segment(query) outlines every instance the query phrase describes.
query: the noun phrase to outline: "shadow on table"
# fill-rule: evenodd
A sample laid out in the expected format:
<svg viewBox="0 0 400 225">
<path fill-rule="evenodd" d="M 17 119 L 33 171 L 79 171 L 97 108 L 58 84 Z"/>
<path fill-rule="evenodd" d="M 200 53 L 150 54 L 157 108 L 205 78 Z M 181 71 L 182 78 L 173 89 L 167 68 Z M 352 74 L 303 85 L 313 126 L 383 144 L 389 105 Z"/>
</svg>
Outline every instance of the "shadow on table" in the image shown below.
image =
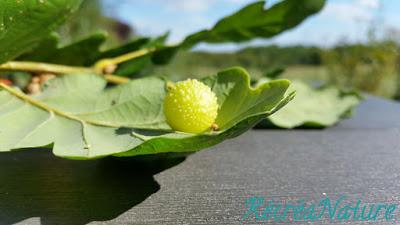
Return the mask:
<svg viewBox="0 0 400 225">
<path fill-rule="evenodd" d="M 89 161 L 71 161 L 57 158 L 47 151 L 35 150 L 0 154 L 0 224 L 10 224 L 34 217 L 41 217 L 41 224 L 83 224 L 93 221 L 106 221 L 114 218 L 143 201 L 149 196 L 160 189 L 159 184 L 154 180 L 153 175 L 178 164 L 183 161 L 184 157 L 154 160 L 150 162 L 136 159 L 127 160 L 111 158 Z"/>
</svg>

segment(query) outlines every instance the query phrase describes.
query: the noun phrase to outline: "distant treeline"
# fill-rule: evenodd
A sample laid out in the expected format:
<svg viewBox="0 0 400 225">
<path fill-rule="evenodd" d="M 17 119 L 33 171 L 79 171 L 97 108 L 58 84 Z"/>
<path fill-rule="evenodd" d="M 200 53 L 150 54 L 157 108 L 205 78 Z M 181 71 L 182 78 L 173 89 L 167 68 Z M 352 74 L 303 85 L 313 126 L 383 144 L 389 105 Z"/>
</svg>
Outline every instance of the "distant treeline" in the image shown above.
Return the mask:
<svg viewBox="0 0 400 225">
<path fill-rule="evenodd" d="M 303 65 L 320 65 L 330 63 L 331 57 L 340 57 L 333 60 L 338 61 L 345 59 L 351 61 L 348 57 L 351 57 L 359 63 L 368 64 L 377 63 L 374 61 L 382 61 L 384 57 L 399 53 L 399 45 L 393 42 L 380 42 L 373 44 L 347 44 L 339 45 L 333 48 L 325 49 L 313 46 L 296 46 L 282 47 L 274 45 L 259 47 L 250 47 L 231 53 L 219 53 L 198 51 L 180 54 L 176 60 L 185 65 L 221 67 L 239 65 L 243 67 L 254 68 L 276 67 L 280 66 Z M 350 62 L 354 64 L 355 62 Z"/>
<path fill-rule="evenodd" d="M 215 67 L 219 68 L 223 67 L 239 65 L 243 67 L 252 68 L 274 67 L 296 65 L 320 65 L 322 62 L 322 52 L 320 48 L 316 47 L 295 46 L 283 47 L 272 45 L 271 46 L 259 47 L 250 47 L 231 53 L 221 53 L 199 52 L 192 52 L 180 55 L 180 56 L 177 60 L 187 65 L 200 66 L 202 65 Z"/>
</svg>

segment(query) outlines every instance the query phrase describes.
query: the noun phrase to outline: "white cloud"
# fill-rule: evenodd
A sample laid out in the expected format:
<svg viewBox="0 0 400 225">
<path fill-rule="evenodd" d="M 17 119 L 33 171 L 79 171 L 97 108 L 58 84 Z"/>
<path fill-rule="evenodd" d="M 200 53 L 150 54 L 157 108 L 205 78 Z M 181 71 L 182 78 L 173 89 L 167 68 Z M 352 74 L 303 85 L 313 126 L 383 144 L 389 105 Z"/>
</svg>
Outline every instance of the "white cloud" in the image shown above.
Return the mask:
<svg viewBox="0 0 400 225">
<path fill-rule="evenodd" d="M 361 0 L 359 1 L 337 2 L 333 2 L 327 5 L 322 12 L 322 16 L 327 16 L 333 19 L 335 19 L 349 22 L 354 21 L 368 21 L 372 19 L 374 15 L 374 13 L 365 5 L 367 1 L 372 2 L 371 0 Z M 360 3 L 363 2 L 365 3 Z"/>
<path fill-rule="evenodd" d="M 252 0 L 147 0 L 147 2 L 152 3 L 154 3 L 170 11 L 182 11 L 186 12 L 193 13 L 205 12 L 210 9 L 216 4 L 221 3 L 240 5 L 252 2 Z"/>
<path fill-rule="evenodd" d="M 219 0 L 144 0 L 139 3 L 143 5 L 147 5 L 150 7 L 156 7 L 163 10 L 172 11 L 182 11 L 193 12 L 202 12 L 206 11 L 210 8 L 210 4 L 215 2 Z M 105 2 L 111 5 L 127 5 L 127 6 L 136 4 L 138 0 L 121 0 L 117 1 L 109 0 L 103 0 L 103 2 Z"/>
<path fill-rule="evenodd" d="M 358 0 L 358 5 L 360 5 L 360 6 L 368 8 L 375 9 L 379 8 L 381 4 L 380 0 Z"/>
<path fill-rule="evenodd" d="M 198 0 L 194 1 L 182 0 L 150 0 L 157 3 L 169 10 L 174 11 L 179 11 L 183 10 L 186 12 L 203 12 L 209 9 L 210 5 L 210 4 L 214 0 Z"/>
<path fill-rule="evenodd" d="M 144 18 L 136 17 L 132 19 L 129 23 L 138 30 L 140 35 L 149 36 L 160 35 L 168 31 L 171 31 L 169 38 L 170 43 L 175 43 L 180 41 L 184 39 L 187 34 L 193 33 L 209 26 L 215 22 L 206 17 L 201 16 L 197 14 L 195 14 L 190 17 L 184 20 L 164 20 L 161 24 L 159 20 L 151 18 Z"/>
<path fill-rule="evenodd" d="M 251 2 L 253 1 L 245 0 L 221 0 L 228 3 L 239 4 L 246 4 L 250 2 Z"/>
</svg>

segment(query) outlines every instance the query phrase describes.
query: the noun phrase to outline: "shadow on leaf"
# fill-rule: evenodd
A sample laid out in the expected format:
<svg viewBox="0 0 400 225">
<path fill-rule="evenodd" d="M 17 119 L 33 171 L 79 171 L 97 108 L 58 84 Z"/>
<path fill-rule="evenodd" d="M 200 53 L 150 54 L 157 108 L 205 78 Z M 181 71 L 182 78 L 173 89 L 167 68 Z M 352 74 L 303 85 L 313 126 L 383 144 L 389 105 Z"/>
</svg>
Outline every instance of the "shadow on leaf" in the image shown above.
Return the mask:
<svg viewBox="0 0 400 225">
<path fill-rule="evenodd" d="M 157 159 L 142 158 L 128 159 L 108 158 L 99 160 L 87 161 L 72 161 L 56 158 L 49 151 L 37 150 L 25 151 L 0 154 L 0 224 L 10 224 L 34 217 L 41 217 L 41 224 L 85 224 L 92 221 L 105 221 L 113 219 L 143 201 L 149 196 L 160 189 L 159 185 L 152 176 L 184 161 L 185 157 L 161 157 Z"/>
</svg>

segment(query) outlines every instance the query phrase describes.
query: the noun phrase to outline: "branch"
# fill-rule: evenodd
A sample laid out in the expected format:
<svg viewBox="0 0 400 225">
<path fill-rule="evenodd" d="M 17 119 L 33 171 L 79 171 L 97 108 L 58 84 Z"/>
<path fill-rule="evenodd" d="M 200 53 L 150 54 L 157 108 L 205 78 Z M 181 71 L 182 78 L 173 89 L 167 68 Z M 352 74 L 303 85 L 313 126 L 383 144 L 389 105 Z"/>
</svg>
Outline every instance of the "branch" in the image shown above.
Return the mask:
<svg viewBox="0 0 400 225">
<path fill-rule="evenodd" d="M 92 69 L 84 67 L 79 67 L 67 66 L 55 64 L 44 63 L 38 62 L 33 62 L 15 61 L 11 61 L 0 65 L 0 70 L 19 71 L 36 72 L 43 73 L 45 72 L 58 74 L 79 73 L 91 73 L 95 72 Z"/>
<path fill-rule="evenodd" d="M 70 66 L 55 64 L 38 62 L 20 61 L 11 61 L 0 65 L 0 70 L 13 71 L 21 71 L 43 73 L 52 73 L 57 75 L 61 74 L 80 73 L 92 73 L 102 75 L 108 82 L 118 84 L 122 84 L 127 82 L 131 79 L 111 74 L 107 69 L 110 66 L 117 66 L 117 65 L 130 60 L 141 57 L 154 52 L 157 48 L 148 48 L 135 51 L 112 58 L 102 59 L 98 61 L 91 67 L 84 67 Z"/>
<path fill-rule="evenodd" d="M 92 68 L 84 67 L 66 66 L 62 65 L 36 62 L 12 61 L 5 63 L 0 65 L 0 70 L 13 71 L 24 71 L 28 72 L 47 73 L 52 73 L 56 75 L 76 73 L 89 73 L 102 75 L 108 82 L 118 84 L 122 84 L 127 82 L 131 79 L 127 78 L 110 74 L 103 75 L 98 73 Z"/>
</svg>

